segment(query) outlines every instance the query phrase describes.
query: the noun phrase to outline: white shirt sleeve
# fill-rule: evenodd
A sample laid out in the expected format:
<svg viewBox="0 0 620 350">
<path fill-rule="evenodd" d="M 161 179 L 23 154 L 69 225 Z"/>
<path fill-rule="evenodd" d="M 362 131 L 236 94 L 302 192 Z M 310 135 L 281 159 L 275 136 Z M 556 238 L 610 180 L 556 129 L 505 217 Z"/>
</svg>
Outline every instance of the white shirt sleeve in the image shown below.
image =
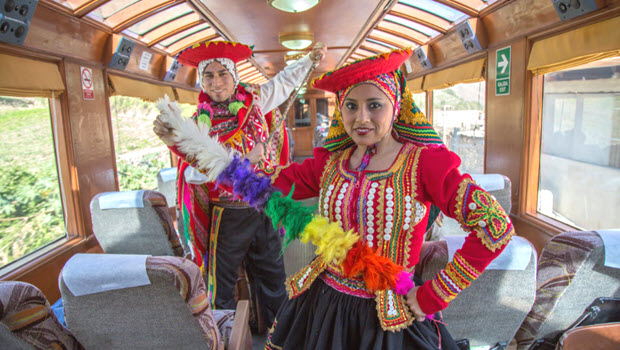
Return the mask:
<svg viewBox="0 0 620 350">
<path fill-rule="evenodd" d="M 273 78 L 266 83 L 260 86 L 260 94 L 258 104 L 262 111 L 266 113 L 274 109 L 284 102 L 298 85 L 300 84 L 312 65 L 312 62 L 308 54 L 291 64 L 287 66 Z"/>
</svg>

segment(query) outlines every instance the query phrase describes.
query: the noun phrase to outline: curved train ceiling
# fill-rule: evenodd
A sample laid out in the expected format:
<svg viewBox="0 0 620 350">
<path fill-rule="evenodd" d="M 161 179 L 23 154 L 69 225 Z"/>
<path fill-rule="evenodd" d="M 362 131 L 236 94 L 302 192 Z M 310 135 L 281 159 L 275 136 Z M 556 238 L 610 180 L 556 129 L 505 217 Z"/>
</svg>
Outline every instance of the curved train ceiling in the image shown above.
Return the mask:
<svg viewBox="0 0 620 350">
<path fill-rule="evenodd" d="M 262 83 L 285 67 L 285 58 L 296 54 L 279 43 L 280 35 L 300 33 L 312 33 L 315 41 L 325 41 L 330 48 L 325 63 L 321 65 L 319 74 L 355 60 L 399 48 L 421 46 L 438 39 L 457 24 L 471 17 L 478 17 L 481 11 L 493 4 L 510 0 L 322 0 L 314 7 L 304 12 L 294 13 L 283 12 L 268 5 L 268 0 L 39 0 L 61 6 L 76 17 L 97 22 L 113 32 L 140 42 L 149 47 L 171 56 L 178 54 L 182 49 L 199 42 L 214 40 L 238 41 L 254 46 L 254 58 L 240 64 L 239 68 L 242 81 L 253 83 Z"/>
</svg>

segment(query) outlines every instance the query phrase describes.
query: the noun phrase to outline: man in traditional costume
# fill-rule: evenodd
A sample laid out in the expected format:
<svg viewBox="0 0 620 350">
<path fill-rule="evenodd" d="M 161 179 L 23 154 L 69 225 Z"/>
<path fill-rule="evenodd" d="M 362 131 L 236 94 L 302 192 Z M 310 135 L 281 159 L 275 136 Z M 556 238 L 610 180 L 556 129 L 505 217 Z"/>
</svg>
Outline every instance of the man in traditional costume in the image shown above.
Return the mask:
<svg viewBox="0 0 620 350">
<path fill-rule="evenodd" d="M 181 160 L 178 165 L 178 206 L 182 220 L 182 233 L 192 253 L 192 258 L 203 270 L 212 304 L 217 309 L 235 309 L 234 287 L 236 283 L 240 264 L 246 261 L 245 267 L 249 275 L 261 312 L 262 319 L 271 325 L 280 306 L 286 299 L 284 266 L 280 255 L 281 241 L 269 218 L 252 208 L 245 202 L 238 200 L 226 189 L 218 188 L 214 182 L 208 182 L 206 177 L 194 169 L 191 160 Z M 285 165 L 289 159 L 287 131 L 283 123 L 275 130 L 281 116 L 277 107 L 287 99 L 296 86 L 300 84 L 316 59 L 322 59 L 327 51 L 323 43 L 318 43 L 309 55 L 288 66 L 268 82 L 260 86 L 240 83 L 236 64 L 251 57 L 253 49 L 244 44 L 222 41 L 195 44 L 181 53 L 177 59 L 184 65 L 198 68 L 201 90 L 197 111 L 193 117 L 196 122 L 211 125 L 210 136 L 216 136 L 220 143 L 244 155 L 256 146 L 267 141 L 270 133 L 274 133 L 273 141 L 259 166 L 267 169 L 277 165 Z M 173 142 L 167 141 L 156 121 L 154 131 L 178 154 Z"/>
</svg>

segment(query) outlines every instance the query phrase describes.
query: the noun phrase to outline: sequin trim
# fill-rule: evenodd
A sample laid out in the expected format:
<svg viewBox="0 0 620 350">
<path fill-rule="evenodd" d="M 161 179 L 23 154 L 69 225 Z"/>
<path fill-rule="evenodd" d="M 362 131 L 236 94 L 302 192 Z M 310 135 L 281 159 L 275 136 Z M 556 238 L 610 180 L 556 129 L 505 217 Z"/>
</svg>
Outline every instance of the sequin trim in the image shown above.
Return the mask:
<svg viewBox="0 0 620 350">
<path fill-rule="evenodd" d="M 298 272 L 294 275 L 287 278 L 286 283 L 286 288 L 290 299 L 295 298 L 300 295 L 307 290 L 321 273 L 325 270 L 327 266 L 323 260 L 319 257 L 317 257 L 307 266 L 303 268 Z"/>
</svg>

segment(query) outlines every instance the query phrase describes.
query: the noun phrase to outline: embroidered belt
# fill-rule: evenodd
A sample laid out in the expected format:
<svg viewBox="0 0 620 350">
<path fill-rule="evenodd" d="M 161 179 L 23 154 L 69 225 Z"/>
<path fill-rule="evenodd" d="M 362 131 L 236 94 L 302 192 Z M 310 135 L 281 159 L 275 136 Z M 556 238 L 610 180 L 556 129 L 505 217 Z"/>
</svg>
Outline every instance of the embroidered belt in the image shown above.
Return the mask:
<svg viewBox="0 0 620 350">
<path fill-rule="evenodd" d="M 210 199 L 210 201 L 213 205 L 224 208 L 248 208 L 251 206 L 245 201 L 236 200 L 222 199 Z"/>
<path fill-rule="evenodd" d="M 376 302 L 376 307 L 380 323 L 383 330 L 396 332 L 411 325 L 415 319 L 410 309 L 405 300 L 404 296 L 397 294 L 392 290 L 388 290 L 378 291 L 373 294 L 366 290 L 362 281 L 352 280 L 341 276 L 333 270 L 329 268 L 319 255 L 308 265 L 295 274 L 289 277 L 286 281 L 286 286 L 289 296 L 289 300 L 295 298 L 307 290 L 317 278 L 320 278 L 332 287 L 341 292 L 358 297 L 367 298 L 374 298 Z"/>
<path fill-rule="evenodd" d="M 362 298 L 370 299 L 375 298 L 375 294 L 372 293 L 367 290 L 365 284 L 362 280 L 350 279 L 343 276 L 337 272 L 328 267 L 323 274 L 319 276 L 324 282 L 333 288 L 343 293 L 351 295 Z"/>
</svg>

